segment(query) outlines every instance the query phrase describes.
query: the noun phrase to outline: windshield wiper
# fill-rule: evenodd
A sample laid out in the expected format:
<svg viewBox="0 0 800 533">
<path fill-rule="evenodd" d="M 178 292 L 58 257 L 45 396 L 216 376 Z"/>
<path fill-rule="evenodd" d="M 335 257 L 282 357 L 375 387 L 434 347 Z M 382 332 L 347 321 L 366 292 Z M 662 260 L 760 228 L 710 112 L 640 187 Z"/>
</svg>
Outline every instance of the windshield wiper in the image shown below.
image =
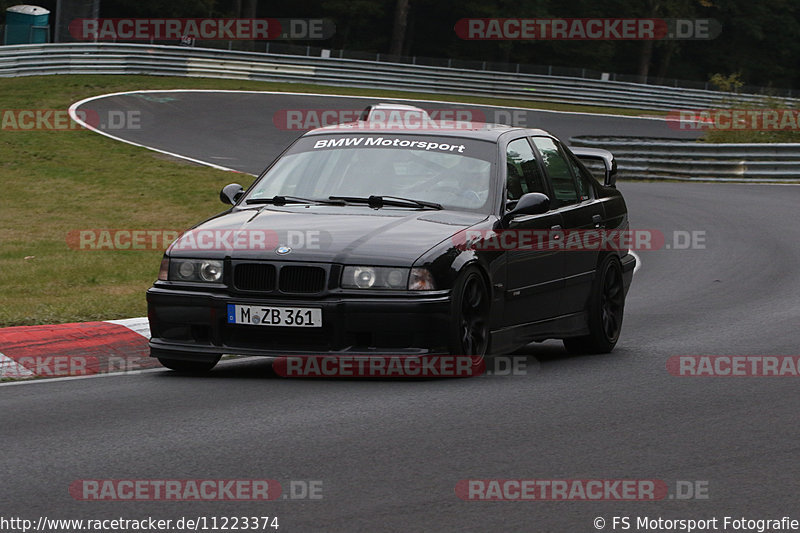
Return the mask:
<svg viewBox="0 0 800 533">
<path fill-rule="evenodd" d="M 246 204 L 272 204 L 278 206 L 282 206 L 290 203 L 311 204 L 336 205 L 345 205 L 345 201 L 339 200 L 313 199 L 291 196 L 275 196 L 271 198 L 254 198 L 246 200 Z"/>
<path fill-rule="evenodd" d="M 379 196 L 374 195 L 367 197 L 329 196 L 329 200 L 336 201 L 342 201 L 354 203 L 365 203 L 374 208 L 380 208 L 386 205 L 401 207 L 419 207 L 440 210 L 444 209 L 441 204 L 432 202 L 408 198 L 392 196 Z"/>
</svg>

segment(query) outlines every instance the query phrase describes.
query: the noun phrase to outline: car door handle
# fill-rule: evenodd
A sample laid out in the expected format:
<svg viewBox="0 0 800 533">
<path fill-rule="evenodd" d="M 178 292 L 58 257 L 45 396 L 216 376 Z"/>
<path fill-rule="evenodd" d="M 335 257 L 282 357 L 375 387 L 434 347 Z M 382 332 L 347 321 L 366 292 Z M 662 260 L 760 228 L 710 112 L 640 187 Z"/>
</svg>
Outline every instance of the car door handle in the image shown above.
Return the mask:
<svg viewBox="0 0 800 533">
<path fill-rule="evenodd" d="M 602 215 L 596 214 L 592 216 L 592 220 L 595 226 L 595 228 L 599 228 L 603 227 L 603 220 L 601 216 Z"/>
<path fill-rule="evenodd" d="M 555 231 L 557 233 L 555 233 L 551 235 L 554 241 L 555 240 L 560 240 L 561 238 L 561 234 L 557 232 L 563 231 L 563 229 L 561 225 L 553 225 L 555 226 L 551 226 L 551 231 Z"/>
</svg>

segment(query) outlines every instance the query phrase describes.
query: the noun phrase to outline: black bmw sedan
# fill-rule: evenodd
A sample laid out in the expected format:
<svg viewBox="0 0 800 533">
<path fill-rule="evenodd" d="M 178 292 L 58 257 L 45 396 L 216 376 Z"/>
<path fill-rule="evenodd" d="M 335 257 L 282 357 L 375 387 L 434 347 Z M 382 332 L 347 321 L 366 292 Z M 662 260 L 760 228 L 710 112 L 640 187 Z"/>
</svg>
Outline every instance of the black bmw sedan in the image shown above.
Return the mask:
<svg viewBox="0 0 800 533">
<path fill-rule="evenodd" d="M 233 207 L 185 232 L 165 253 L 158 279 L 147 294 L 151 354 L 167 367 L 185 372 L 210 370 L 224 354 L 272 356 L 351 355 L 375 354 L 405 357 L 444 354 L 483 356 L 508 352 L 534 341 L 562 339 L 568 351 L 601 353 L 612 350 L 620 336 L 625 298 L 636 265 L 624 239 L 607 239 L 606 234 L 628 231 L 627 206 L 615 185 L 613 156 L 603 150 L 571 150 L 545 131 L 487 124 L 449 129 L 358 128 L 323 128 L 307 132 L 278 157 L 246 191 L 236 183 L 225 187 L 219 196 Z M 603 166 L 602 182 L 597 181 L 581 160 L 589 158 Z"/>
</svg>

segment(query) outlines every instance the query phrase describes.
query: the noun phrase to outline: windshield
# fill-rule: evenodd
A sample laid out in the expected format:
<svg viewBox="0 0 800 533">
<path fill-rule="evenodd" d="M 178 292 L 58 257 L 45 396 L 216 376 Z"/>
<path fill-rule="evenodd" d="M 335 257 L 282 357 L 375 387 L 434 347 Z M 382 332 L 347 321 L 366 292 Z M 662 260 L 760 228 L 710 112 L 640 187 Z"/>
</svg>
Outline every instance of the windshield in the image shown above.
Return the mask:
<svg viewBox="0 0 800 533">
<path fill-rule="evenodd" d="M 470 139 L 410 136 L 352 136 L 332 135 L 323 137 L 315 136 L 300 139 L 285 156 L 276 162 L 251 190 L 246 200 L 284 196 L 291 196 L 312 199 L 327 199 L 332 196 L 345 197 L 393 196 L 440 204 L 446 209 L 477 211 L 485 209 L 488 205 L 493 167 L 491 160 L 495 144 Z"/>
</svg>

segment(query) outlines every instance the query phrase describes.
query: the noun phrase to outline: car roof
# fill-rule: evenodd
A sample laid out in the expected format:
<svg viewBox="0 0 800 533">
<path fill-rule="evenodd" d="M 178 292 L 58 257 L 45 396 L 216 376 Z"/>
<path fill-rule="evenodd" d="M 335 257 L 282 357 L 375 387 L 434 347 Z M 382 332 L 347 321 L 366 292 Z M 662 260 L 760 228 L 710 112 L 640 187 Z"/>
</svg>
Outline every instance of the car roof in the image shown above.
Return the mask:
<svg viewBox="0 0 800 533">
<path fill-rule="evenodd" d="M 392 103 L 380 102 L 366 107 L 373 109 L 392 109 L 413 111 L 417 111 L 427 113 L 424 109 L 414 106 L 406 104 Z"/>
<path fill-rule="evenodd" d="M 358 121 L 349 123 L 333 125 L 314 129 L 305 133 L 302 137 L 337 134 L 352 134 L 356 133 L 369 134 L 413 135 L 424 136 L 434 136 L 456 138 L 464 138 L 496 142 L 506 133 L 518 132 L 522 135 L 536 136 L 534 135 L 553 136 L 549 133 L 540 129 L 530 129 L 501 124 L 472 122 L 469 128 L 449 129 L 427 129 L 394 127 L 382 128 L 365 126 L 365 122 Z"/>
</svg>

